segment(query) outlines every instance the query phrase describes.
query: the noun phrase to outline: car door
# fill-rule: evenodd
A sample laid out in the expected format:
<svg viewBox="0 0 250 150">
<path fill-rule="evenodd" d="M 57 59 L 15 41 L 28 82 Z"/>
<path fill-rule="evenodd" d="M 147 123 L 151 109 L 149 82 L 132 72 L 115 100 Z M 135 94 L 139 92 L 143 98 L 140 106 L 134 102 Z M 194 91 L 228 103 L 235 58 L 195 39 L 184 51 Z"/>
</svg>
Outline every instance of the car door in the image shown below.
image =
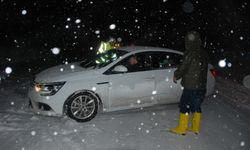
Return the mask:
<svg viewBox="0 0 250 150">
<path fill-rule="evenodd" d="M 182 86 L 180 85 L 180 81 L 177 82 L 177 84 L 173 82 L 174 71 L 176 70 L 178 64 L 179 65 L 180 64 L 182 57 L 182 55 L 170 52 L 155 52 L 155 53 L 154 57 L 157 58 L 153 60 L 156 61 L 153 63 L 157 64 L 158 63 L 155 75 L 156 84 L 157 98 L 158 102 L 161 103 L 171 103 L 179 101 L 182 91 Z"/>
<path fill-rule="evenodd" d="M 129 108 L 133 108 L 152 105 L 153 101 L 152 94 L 154 94 L 155 88 L 155 73 L 153 69 L 152 71 L 151 64 L 151 53 L 149 52 L 142 52 L 140 53 L 135 54 L 135 55 L 138 60 L 139 68 L 136 70 L 129 70 L 125 73 L 123 73 L 111 72 L 114 67 L 119 65 L 128 66 L 128 61 L 131 56 L 131 55 L 126 58 L 125 58 L 115 65 L 109 70 L 110 72 L 108 73 L 110 82 L 109 93 L 110 109 L 116 110 Z"/>
</svg>

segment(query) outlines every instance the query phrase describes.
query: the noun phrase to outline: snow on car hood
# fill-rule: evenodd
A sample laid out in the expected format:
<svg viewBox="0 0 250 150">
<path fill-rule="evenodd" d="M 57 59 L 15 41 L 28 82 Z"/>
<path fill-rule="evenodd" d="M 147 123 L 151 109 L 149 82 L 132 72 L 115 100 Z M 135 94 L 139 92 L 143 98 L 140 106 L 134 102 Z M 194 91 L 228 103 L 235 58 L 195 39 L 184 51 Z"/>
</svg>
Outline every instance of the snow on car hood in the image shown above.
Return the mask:
<svg viewBox="0 0 250 150">
<path fill-rule="evenodd" d="M 42 83 L 51 82 L 65 81 L 67 80 L 75 75 L 79 75 L 79 72 L 81 75 L 86 74 L 93 74 L 94 72 L 94 70 L 90 68 L 87 68 L 87 69 L 80 66 L 79 67 L 79 62 L 75 63 L 71 63 L 66 65 L 60 65 L 49 68 L 43 71 L 36 75 L 35 83 L 36 82 Z"/>
</svg>

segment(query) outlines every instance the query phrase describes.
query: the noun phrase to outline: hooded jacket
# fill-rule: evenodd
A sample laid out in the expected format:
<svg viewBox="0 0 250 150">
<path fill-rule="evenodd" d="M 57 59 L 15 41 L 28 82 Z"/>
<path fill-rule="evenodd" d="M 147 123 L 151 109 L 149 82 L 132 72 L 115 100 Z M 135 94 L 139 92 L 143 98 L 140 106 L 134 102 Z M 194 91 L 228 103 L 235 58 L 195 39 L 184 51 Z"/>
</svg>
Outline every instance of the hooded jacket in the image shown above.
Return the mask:
<svg viewBox="0 0 250 150">
<path fill-rule="evenodd" d="M 208 56 L 206 52 L 201 47 L 201 39 L 199 33 L 195 31 L 193 31 L 188 33 L 185 37 L 185 47 L 186 51 L 184 53 L 183 59 L 182 63 L 178 66 L 176 71 L 174 72 L 174 76 L 175 76 L 177 80 L 182 78 L 181 84 L 185 89 L 194 90 L 205 90 L 206 88 L 207 79 L 208 61 Z"/>
</svg>

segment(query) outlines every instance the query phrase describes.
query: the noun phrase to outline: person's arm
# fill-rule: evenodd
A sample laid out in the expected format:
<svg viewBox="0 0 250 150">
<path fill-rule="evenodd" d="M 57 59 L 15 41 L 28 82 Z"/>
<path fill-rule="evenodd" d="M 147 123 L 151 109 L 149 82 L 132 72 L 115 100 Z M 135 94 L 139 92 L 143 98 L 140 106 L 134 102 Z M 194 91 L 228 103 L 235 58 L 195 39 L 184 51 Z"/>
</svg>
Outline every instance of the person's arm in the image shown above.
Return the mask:
<svg viewBox="0 0 250 150">
<path fill-rule="evenodd" d="M 178 66 L 176 71 L 174 73 L 174 80 L 178 80 L 183 77 L 183 76 L 188 68 L 191 60 L 190 55 L 186 54 L 188 55 L 184 55 L 184 58 L 182 63 Z"/>
</svg>

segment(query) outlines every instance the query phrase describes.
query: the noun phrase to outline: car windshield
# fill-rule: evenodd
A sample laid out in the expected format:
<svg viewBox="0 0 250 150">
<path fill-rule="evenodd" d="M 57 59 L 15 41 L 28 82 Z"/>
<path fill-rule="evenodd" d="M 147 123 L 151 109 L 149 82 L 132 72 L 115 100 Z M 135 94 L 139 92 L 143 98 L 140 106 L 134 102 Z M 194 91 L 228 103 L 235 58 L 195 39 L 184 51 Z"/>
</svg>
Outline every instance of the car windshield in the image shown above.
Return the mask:
<svg viewBox="0 0 250 150">
<path fill-rule="evenodd" d="M 115 49 L 111 49 L 113 50 L 109 50 L 103 53 L 97 54 L 91 57 L 91 56 L 86 58 L 85 60 L 80 63 L 80 66 L 84 68 L 101 68 L 106 66 L 116 60 L 120 57 L 126 54 L 127 53 L 128 53 L 127 51 Z"/>
</svg>

